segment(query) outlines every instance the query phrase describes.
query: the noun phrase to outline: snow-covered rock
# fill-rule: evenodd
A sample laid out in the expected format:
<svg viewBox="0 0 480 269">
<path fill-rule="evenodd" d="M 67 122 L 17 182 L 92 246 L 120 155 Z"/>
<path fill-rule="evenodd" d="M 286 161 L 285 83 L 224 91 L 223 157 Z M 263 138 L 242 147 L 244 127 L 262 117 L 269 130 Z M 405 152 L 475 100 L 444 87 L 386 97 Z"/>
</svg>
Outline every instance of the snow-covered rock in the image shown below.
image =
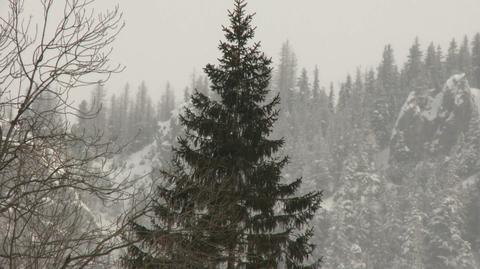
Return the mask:
<svg viewBox="0 0 480 269">
<path fill-rule="evenodd" d="M 448 153 L 458 140 L 460 134 L 467 131 L 473 115 L 478 115 L 480 108 L 480 90 L 469 87 L 465 74 L 459 74 L 451 77 L 440 91 L 434 89 L 410 93 L 400 112 L 392 133 L 390 148 L 391 152 L 391 160 L 417 160 L 426 156 L 434 156 Z"/>
</svg>

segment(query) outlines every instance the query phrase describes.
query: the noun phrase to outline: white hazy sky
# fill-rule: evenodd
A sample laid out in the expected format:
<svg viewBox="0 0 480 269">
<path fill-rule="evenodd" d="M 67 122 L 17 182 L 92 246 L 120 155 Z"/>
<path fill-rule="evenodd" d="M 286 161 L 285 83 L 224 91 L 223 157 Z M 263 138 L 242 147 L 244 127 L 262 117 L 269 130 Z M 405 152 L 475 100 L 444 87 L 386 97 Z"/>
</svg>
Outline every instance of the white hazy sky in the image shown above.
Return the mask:
<svg viewBox="0 0 480 269">
<path fill-rule="evenodd" d="M 409 48 L 415 37 L 419 36 L 424 48 L 431 40 L 441 44 L 445 50 L 451 37 L 462 39 L 464 34 L 472 35 L 480 30 L 480 0 L 294 0 L 249 0 L 248 9 L 257 13 L 253 23 L 258 27 L 256 39 L 262 41 L 264 51 L 277 60 L 281 45 L 285 40 L 289 39 L 299 59 L 299 66 L 311 70 L 318 64 L 323 85 L 342 79 L 349 72 L 353 73 L 358 66 L 367 67 L 376 66 L 379 61 L 384 45 L 388 43 L 392 44 L 396 53 L 397 61 L 403 63 Z M 217 48 L 219 40 L 224 37 L 220 26 L 227 23 L 227 9 L 232 7 L 233 0 L 97 0 L 95 4 L 101 10 L 119 4 L 124 14 L 126 26 L 116 41 L 112 60 L 127 66 L 125 72 L 112 78 L 107 87 L 111 90 L 120 89 L 128 81 L 135 89 L 141 81 L 145 80 L 151 92 L 156 98 L 163 89 L 166 82 L 170 81 L 176 90 L 181 91 L 187 85 L 191 73 L 195 70 L 200 71 L 208 63 L 215 63 L 219 54 Z M 0 0 L 0 9 L 5 7 L 6 0 Z"/>
</svg>

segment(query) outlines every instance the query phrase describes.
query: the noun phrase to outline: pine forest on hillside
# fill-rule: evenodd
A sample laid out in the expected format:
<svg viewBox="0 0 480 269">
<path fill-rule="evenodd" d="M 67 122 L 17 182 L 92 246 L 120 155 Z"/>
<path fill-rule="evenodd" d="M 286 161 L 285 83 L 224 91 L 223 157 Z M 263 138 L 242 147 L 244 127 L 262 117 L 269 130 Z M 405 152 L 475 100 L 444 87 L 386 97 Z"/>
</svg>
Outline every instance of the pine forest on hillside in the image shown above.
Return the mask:
<svg viewBox="0 0 480 269">
<path fill-rule="evenodd" d="M 295 50 L 295 40 L 284 42 L 275 56 L 265 53 L 255 11 L 247 0 L 232 0 L 225 20 L 217 23 L 223 35 L 217 46 L 218 57 L 199 72 L 194 72 L 182 90 L 167 82 L 161 85 L 144 82 L 117 87 L 109 84 L 110 77 L 120 76 L 125 67 L 111 63 L 112 51 L 125 25 L 120 7 L 97 13 L 95 0 L 40 1 L 40 20 L 30 16 L 23 0 L 8 0 L 0 19 L 0 269 L 29 268 L 224 269 L 340 269 L 477 269 L 480 265 L 480 33 L 457 40 L 453 38 L 446 47 L 414 36 L 405 59 L 399 59 L 396 49 L 385 40 L 384 51 L 378 51 L 377 65 L 359 68 L 339 81 L 323 81 L 323 70 L 329 68 L 320 62 L 312 69 L 303 68 Z M 83 91 L 82 98 L 72 97 L 75 91 Z"/>
</svg>

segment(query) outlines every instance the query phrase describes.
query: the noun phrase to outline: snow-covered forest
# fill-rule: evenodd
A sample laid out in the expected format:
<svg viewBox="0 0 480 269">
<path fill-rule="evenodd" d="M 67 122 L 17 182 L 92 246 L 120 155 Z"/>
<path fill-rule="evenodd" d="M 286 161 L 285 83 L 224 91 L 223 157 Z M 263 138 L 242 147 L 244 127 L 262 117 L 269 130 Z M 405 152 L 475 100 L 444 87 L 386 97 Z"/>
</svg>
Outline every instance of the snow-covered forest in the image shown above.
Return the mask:
<svg viewBox="0 0 480 269">
<path fill-rule="evenodd" d="M 264 52 L 257 34 L 256 16 L 245 0 L 233 0 L 218 48 L 219 56 L 216 62 L 206 63 L 202 72 L 193 73 L 183 87 L 173 87 L 169 82 L 162 85 L 158 101 L 153 92 L 160 87 L 143 82 L 116 88 L 107 83 L 111 76 L 121 76 L 124 67 L 111 64 L 111 51 L 124 24 L 119 7 L 95 16 L 95 1 L 66 0 L 64 4 L 41 0 L 41 20 L 28 20 L 23 1 L 9 0 L 0 24 L 0 269 L 28 268 L 225 269 L 283 268 L 368 269 L 480 269 L 480 33 L 451 40 L 447 47 L 413 36 L 406 59 L 399 58 L 387 39 L 375 65 L 360 68 L 340 81 L 322 81 L 322 63 L 311 69 L 302 66 L 293 41 L 284 41 L 274 59 Z M 71 100 L 74 91 L 87 91 L 90 97 Z"/>
</svg>

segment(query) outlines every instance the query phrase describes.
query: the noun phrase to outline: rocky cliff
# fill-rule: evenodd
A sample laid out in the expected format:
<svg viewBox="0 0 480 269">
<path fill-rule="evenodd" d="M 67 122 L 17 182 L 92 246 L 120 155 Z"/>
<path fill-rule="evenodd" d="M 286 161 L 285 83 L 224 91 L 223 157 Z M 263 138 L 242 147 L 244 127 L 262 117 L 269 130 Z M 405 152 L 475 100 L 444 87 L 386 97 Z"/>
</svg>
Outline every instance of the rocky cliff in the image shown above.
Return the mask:
<svg viewBox="0 0 480 269">
<path fill-rule="evenodd" d="M 433 89 L 417 92 L 411 92 L 401 110 L 395 124 L 392 134 L 390 146 L 390 162 L 404 162 L 420 160 L 426 157 L 433 157 L 448 154 L 459 139 L 459 137 L 467 132 L 471 125 L 473 120 L 479 118 L 480 104 L 480 89 L 470 88 L 467 80 L 464 74 L 459 74 L 451 77 L 445 84 L 441 91 Z"/>
</svg>

